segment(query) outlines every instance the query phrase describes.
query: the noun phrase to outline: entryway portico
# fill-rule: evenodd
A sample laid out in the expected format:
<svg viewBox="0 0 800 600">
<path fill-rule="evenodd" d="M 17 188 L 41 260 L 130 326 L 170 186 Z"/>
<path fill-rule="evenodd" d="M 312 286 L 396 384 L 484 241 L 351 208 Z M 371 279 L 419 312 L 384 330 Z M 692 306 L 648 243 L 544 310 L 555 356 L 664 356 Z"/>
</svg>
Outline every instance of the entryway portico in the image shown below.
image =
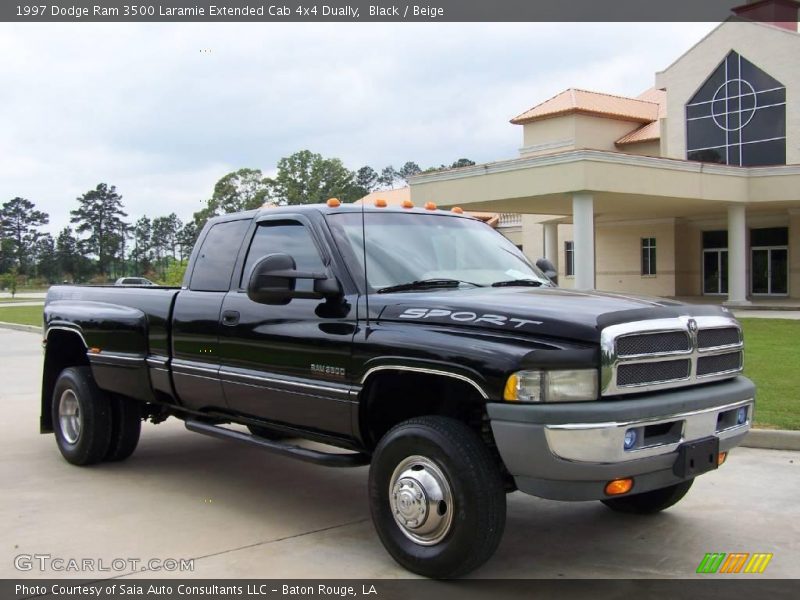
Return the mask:
<svg viewBox="0 0 800 600">
<path fill-rule="evenodd" d="M 688 239 L 683 239 L 682 228 L 692 221 L 721 223 L 726 235 L 727 289 L 720 290 L 731 305 L 746 304 L 753 286 L 747 283 L 753 256 L 748 256 L 749 229 L 766 219 L 785 223 L 789 239 L 800 237 L 800 166 L 739 167 L 597 150 L 573 150 L 566 152 L 508 160 L 418 176 L 411 181 L 411 199 L 417 206 L 431 200 L 442 206 L 460 206 L 464 209 L 561 217 L 561 222 L 572 222 L 571 274 L 568 265 L 562 265 L 561 274 L 574 277 L 573 285 L 577 288 L 609 287 L 598 282 L 596 247 L 597 230 L 606 223 L 664 221 L 675 223 L 672 243 L 666 249 L 671 256 L 661 257 L 661 264 L 673 264 L 660 272 L 672 276 L 671 293 L 661 295 L 697 295 L 704 292 L 704 255 L 702 246 L 687 252 Z M 557 263 L 560 255 L 559 229 L 556 221 L 543 222 L 543 240 L 540 253 Z M 800 253 L 787 245 L 786 253 L 788 285 L 785 294 L 800 298 Z M 780 253 L 757 254 L 757 261 L 780 264 Z M 606 284 L 620 269 L 608 268 L 601 272 Z M 614 234 L 602 243 L 614 246 Z M 638 248 L 631 261 L 639 263 Z M 618 262 L 626 262 L 624 252 Z M 534 249 L 525 249 L 533 257 Z"/>
</svg>

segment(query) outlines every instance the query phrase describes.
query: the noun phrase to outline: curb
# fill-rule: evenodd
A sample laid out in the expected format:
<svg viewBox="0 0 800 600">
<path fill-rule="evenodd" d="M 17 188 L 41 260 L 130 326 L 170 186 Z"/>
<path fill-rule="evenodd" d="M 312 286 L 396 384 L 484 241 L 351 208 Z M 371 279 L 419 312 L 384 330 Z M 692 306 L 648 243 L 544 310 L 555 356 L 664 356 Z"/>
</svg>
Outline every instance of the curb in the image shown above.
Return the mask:
<svg viewBox="0 0 800 600">
<path fill-rule="evenodd" d="M 0 322 L 0 328 L 2 328 L 14 330 L 41 334 L 42 330 L 42 326 L 37 326 L 21 324 L 4 322 Z"/>
<path fill-rule="evenodd" d="M 741 444 L 741 446 L 752 448 L 783 450 L 800 451 L 800 431 L 759 429 L 751 429 Z"/>
</svg>

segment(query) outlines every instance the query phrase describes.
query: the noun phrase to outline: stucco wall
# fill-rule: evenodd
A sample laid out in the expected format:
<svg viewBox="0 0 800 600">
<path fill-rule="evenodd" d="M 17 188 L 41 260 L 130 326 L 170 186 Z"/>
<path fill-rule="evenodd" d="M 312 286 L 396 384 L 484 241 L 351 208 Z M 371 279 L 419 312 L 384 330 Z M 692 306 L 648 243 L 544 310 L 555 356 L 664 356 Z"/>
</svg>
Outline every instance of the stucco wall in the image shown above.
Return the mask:
<svg viewBox="0 0 800 600">
<path fill-rule="evenodd" d="M 790 213 L 789 228 L 789 282 L 790 296 L 794 298 L 800 298 L 800 212 L 796 213 Z"/>
<path fill-rule="evenodd" d="M 722 24 L 666 70 L 656 75 L 656 86 L 667 90 L 666 156 L 686 159 L 685 104 L 732 49 L 786 86 L 786 152 L 787 164 L 800 164 L 800 60 L 800 35 L 780 28 L 742 21 L 729 21 Z"/>
<path fill-rule="evenodd" d="M 661 150 L 660 143 L 657 139 L 653 141 L 636 143 L 632 144 L 626 144 L 620 147 L 617 147 L 617 150 L 630 154 L 633 154 L 649 156 L 660 156 Z"/>
<path fill-rule="evenodd" d="M 520 156 L 535 156 L 575 149 L 575 114 L 562 116 L 539 120 L 523 125 L 523 146 L 520 150 Z"/>
<path fill-rule="evenodd" d="M 640 127 L 642 123 L 585 115 L 575 115 L 575 147 L 580 148 L 614 151 L 620 150 L 615 144 L 616 140 Z"/>
<path fill-rule="evenodd" d="M 698 296 L 702 294 L 702 230 L 697 225 L 680 219 L 676 224 L 675 235 L 677 242 L 675 252 L 675 296 Z"/>
</svg>

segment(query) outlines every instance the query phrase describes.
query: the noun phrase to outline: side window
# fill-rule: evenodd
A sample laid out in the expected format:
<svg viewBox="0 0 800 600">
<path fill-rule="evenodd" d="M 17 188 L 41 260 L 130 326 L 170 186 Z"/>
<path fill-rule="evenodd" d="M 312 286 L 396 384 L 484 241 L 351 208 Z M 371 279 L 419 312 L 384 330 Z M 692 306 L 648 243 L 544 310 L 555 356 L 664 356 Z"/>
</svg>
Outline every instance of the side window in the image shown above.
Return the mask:
<svg viewBox="0 0 800 600">
<path fill-rule="evenodd" d="M 215 224 L 209 231 L 198 253 L 193 270 L 189 286 L 191 290 L 200 291 L 228 291 L 235 261 L 246 231 L 251 221 L 245 219 Z"/>
<path fill-rule="evenodd" d="M 569 277 L 574 276 L 575 272 L 574 259 L 574 241 L 564 241 L 565 265 L 565 275 Z"/>
<path fill-rule="evenodd" d="M 246 287 L 248 281 L 253 268 L 258 261 L 269 254 L 280 253 L 288 254 L 294 258 L 298 270 L 312 272 L 324 272 L 325 268 L 316 246 L 310 233 L 305 226 L 296 221 L 268 221 L 262 223 L 257 227 L 247 255 L 240 286 Z M 297 280 L 296 287 L 297 291 L 313 291 L 313 280 Z"/>
</svg>

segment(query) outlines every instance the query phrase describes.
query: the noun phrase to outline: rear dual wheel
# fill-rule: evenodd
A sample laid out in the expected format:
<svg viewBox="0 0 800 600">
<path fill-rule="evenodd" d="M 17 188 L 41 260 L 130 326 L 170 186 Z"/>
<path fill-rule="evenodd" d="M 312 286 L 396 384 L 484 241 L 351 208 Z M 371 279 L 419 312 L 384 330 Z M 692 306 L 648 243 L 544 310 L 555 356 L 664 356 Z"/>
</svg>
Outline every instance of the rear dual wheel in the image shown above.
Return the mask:
<svg viewBox="0 0 800 600">
<path fill-rule="evenodd" d="M 55 384 L 52 401 L 52 422 L 58 448 L 65 459 L 72 464 L 83 466 L 105 461 L 120 461 L 129 457 L 137 447 L 141 425 L 141 403 L 128 398 L 108 394 L 97 387 L 89 367 L 81 366 L 64 369 Z"/>
</svg>

